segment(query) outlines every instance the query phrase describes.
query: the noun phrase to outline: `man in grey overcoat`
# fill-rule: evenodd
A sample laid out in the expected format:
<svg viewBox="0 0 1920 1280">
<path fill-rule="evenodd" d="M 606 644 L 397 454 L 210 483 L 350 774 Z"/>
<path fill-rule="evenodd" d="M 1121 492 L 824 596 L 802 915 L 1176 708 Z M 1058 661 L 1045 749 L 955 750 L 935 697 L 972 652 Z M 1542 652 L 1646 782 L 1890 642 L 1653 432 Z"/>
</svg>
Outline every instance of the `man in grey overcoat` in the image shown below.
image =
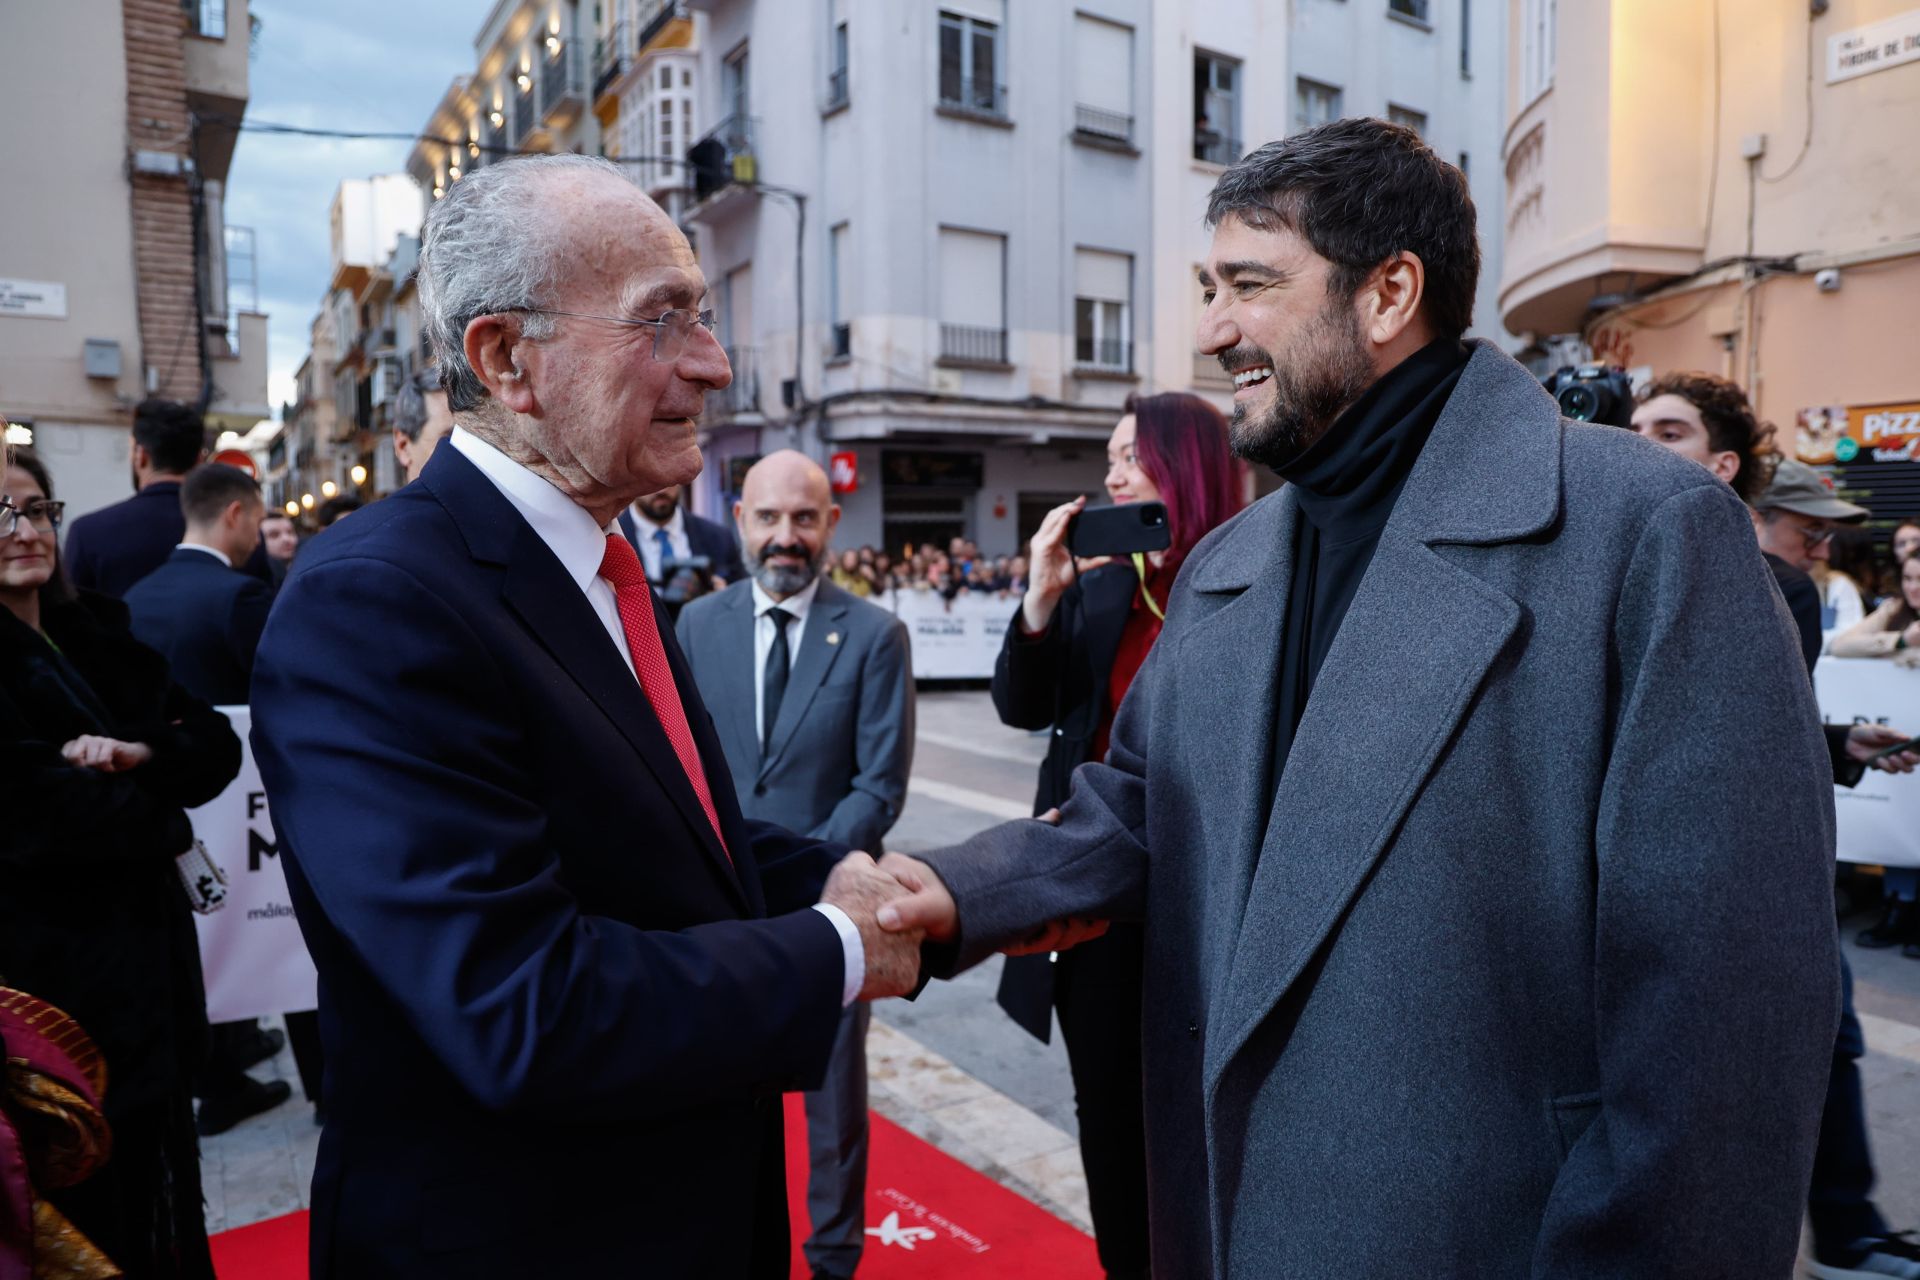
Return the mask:
<svg viewBox="0 0 1920 1280">
<path fill-rule="evenodd" d="M 1343 120 L 1261 148 L 1226 172 L 1213 192 L 1199 344 L 1235 375 L 1234 448 L 1289 482 L 1200 543 L 1181 571 L 1161 637 L 1120 711 L 1107 763 L 1083 765 L 1057 827 L 1018 821 L 936 854 L 883 861 L 914 893 L 881 911 L 883 927 L 928 927 L 936 965 L 957 970 L 1004 946 L 1071 942 L 1084 918 L 1146 921 L 1144 1060 L 1155 1280 L 1596 1277 L 1776 1280 L 1793 1264 L 1838 1013 L 1830 768 L 1792 631 L 1739 499 L 1712 475 L 1622 430 L 1567 421 L 1527 370 L 1487 343 L 1463 343 L 1479 267 L 1465 178 L 1407 130 L 1375 120 Z M 1748 768 L 1754 748 L 1781 767 Z"/>
<path fill-rule="evenodd" d="M 878 851 L 904 805 L 914 745 L 914 700 L 907 630 L 894 615 L 835 586 L 824 574 L 839 513 L 826 472 L 806 456 L 788 449 L 765 457 L 747 472 L 735 513 L 750 574 L 718 593 L 692 601 L 678 615 L 677 635 L 723 748 L 743 814 L 861 850 Z M 862 1252 L 868 1139 L 865 1042 L 871 1006 L 858 1000 L 844 1009 L 824 1084 L 805 1095 L 810 1165 L 808 1207 L 813 1229 L 802 1248 L 815 1277 L 838 1280 L 853 1276 Z"/>
</svg>

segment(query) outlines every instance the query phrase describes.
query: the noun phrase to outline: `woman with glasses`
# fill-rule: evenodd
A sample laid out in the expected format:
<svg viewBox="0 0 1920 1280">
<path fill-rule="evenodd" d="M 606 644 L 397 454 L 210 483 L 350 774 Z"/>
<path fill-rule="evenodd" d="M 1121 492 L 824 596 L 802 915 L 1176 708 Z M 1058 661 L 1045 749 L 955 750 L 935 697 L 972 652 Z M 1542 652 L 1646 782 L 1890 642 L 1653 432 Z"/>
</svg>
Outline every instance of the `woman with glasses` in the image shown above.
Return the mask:
<svg viewBox="0 0 1920 1280">
<path fill-rule="evenodd" d="M 1108 443 L 1107 495 L 1115 504 L 1163 502 L 1172 536 L 1169 550 L 1114 563 L 1075 563 L 1067 547 L 1069 522 L 1087 505 L 1082 497 L 1055 508 L 1043 519 L 1020 571 L 1024 593 L 996 665 L 990 691 L 1001 720 L 1012 727 L 1052 730 L 1035 802 L 1036 815 L 1065 803 L 1078 765 L 1105 759 L 1117 708 L 1159 636 L 1173 582 L 1185 557 L 1205 535 L 1242 508 L 1242 468 L 1230 453 L 1225 419 L 1196 395 L 1170 393 L 1129 399 Z M 1024 1029 L 1046 1041 L 1056 1009 L 1071 1067 L 1098 1254 L 1108 1277 L 1146 1276 L 1148 1265 L 1146 1181 L 1142 1080 L 1143 926 L 1114 924 L 1106 936 L 1057 955 L 1010 957 L 1003 972 L 998 1000 Z"/>
<path fill-rule="evenodd" d="M 53 1205 L 131 1278 L 211 1278 L 190 1086 L 205 1047 L 204 1001 L 194 925 L 174 861 L 193 841 L 185 810 L 212 800 L 238 773 L 241 747 L 223 717 L 170 681 L 164 659 L 132 638 L 121 603 L 70 588 L 60 573 L 57 537 L 63 513 L 43 464 L 23 449 L 5 472 L 0 520 L 0 703 L 8 708 L 0 754 L 7 804 L 0 816 L 0 975 L 72 1016 L 98 1044 L 110 1076 L 103 1105 L 114 1139 L 105 1167 L 84 1182 L 50 1194 Z"/>
</svg>

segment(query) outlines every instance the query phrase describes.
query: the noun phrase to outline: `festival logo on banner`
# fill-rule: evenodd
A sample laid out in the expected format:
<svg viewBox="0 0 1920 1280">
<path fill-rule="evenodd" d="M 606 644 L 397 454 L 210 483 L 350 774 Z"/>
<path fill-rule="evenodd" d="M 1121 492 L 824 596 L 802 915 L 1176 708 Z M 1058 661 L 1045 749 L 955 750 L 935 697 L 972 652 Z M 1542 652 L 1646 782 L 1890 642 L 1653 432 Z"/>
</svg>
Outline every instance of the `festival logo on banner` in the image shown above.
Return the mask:
<svg viewBox="0 0 1920 1280">
<path fill-rule="evenodd" d="M 912 1252 L 916 1245 L 944 1237 L 952 1243 L 976 1255 L 987 1253 L 992 1247 L 985 1240 L 896 1189 L 889 1187 L 873 1193 L 873 1198 L 890 1208 L 877 1227 L 866 1228 L 865 1234 L 874 1238 L 882 1248 L 898 1247 Z"/>
<path fill-rule="evenodd" d="M 1920 402 L 1850 407 L 1837 405 L 1802 409 L 1797 415 L 1796 456 L 1809 465 L 1845 464 L 1861 460 L 1877 462 L 1900 462 L 1920 460 Z"/>
</svg>

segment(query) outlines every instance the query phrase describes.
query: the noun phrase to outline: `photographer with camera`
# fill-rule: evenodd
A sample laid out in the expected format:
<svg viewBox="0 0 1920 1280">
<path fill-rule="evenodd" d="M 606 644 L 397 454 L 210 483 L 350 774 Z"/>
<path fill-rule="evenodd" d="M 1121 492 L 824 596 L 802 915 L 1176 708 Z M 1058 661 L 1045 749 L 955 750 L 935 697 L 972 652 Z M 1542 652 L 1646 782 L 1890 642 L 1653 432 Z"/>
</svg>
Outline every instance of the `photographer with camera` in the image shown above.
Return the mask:
<svg viewBox="0 0 1920 1280">
<path fill-rule="evenodd" d="M 674 617 L 686 602 L 724 588 L 747 577 L 737 538 L 724 525 L 698 517 L 684 507 L 684 486 L 675 486 L 641 497 L 619 516 L 620 529 L 639 555 L 647 576 Z"/>
</svg>

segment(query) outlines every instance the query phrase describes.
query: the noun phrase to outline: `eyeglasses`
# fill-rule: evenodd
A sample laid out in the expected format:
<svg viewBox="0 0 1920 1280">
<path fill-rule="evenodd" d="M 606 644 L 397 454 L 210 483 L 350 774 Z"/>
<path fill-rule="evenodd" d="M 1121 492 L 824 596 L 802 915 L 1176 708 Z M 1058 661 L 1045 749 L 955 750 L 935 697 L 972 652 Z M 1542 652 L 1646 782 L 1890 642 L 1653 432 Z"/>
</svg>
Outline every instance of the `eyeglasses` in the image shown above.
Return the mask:
<svg viewBox="0 0 1920 1280">
<path fill-rule="evenodd" d="M 0 539 L 15 536 L 20 519 L 24 517 L 38 529 L 50 533 L 56 531 L 62 522 L 65 502 L 45 499 L 30 499 L 24 507 L 18 507 L 9 499 L 0 500 Z"/>
<path fill-rule="evenodd" d="M 675 360 L 683 353 L 697 328 L 704 329 L 711 336 L 716 326 L 716 312 L 709 310 L 695 311 L 677 308 L 666 311 L 658 319 L 648 320 L 596 315 L 551 309 L 519 308 L 527 313 L 595 320 L 631 327 L 650 326 L 655 329 L 653 356 L 656 361 L 667 362 Z"/>
<path fill-rule="evenodd" d="M 1807 550 L 1812 551 L 1827 543 L 1834 537 L 1836 530 L 1830 526 L 1823 528 L 1813 528 L 1802 526 L 1799 531 Z"/>
</svg>

